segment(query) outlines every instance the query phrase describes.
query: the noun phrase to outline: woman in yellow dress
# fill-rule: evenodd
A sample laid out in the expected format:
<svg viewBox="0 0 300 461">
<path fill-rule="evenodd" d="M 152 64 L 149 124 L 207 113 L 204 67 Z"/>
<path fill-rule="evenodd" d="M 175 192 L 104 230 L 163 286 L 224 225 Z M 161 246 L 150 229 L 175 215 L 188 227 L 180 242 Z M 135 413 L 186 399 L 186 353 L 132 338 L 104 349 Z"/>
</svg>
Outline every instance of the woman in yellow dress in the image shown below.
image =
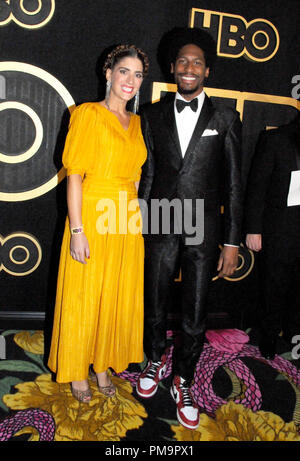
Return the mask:
<svg viewBox="0 0 300 461">
<path fill-rule="evenodd" d="M 142 165 L 146 159 L 146 150 L 142 135 L 139 116 L 126 110 L 127 101 L 137 96 L 144 77 L 148 70 L 148 59 L 144 52 L 132 45 L 120 45 L 109 54 L 104 66 L 107 83 L 106 99 L 100 102 L 85 103 L 77 107 L 72 113 L 62 161 L 67 171 L 68 180 L 67 191 L 68 213 L 62 245 L 58 278 L 53 331 L 48 365 L 55 374 L 58 383 L 70 382 L 73 396 L 83 403 L 91 400 L 91 391 L 87 381 L 90 363 L 95 371 L 99 390 L 110 398 L 116 393 L 107 371 L 111 366 L 117 374 L 126 369 L 130 362 L 143 362 L 143 280 L 144 244 L 141 229 L 141 218 L 138 206 L 137 191 Z"/>
</svg>

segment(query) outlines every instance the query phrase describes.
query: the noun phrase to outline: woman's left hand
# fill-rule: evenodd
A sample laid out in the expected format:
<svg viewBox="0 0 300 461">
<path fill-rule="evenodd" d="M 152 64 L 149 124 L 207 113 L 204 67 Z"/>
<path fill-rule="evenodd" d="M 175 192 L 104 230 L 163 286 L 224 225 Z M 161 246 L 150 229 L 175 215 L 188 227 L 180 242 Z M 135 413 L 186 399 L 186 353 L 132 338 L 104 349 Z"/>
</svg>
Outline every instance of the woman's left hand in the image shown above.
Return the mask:
<svg viewBox="0 0 300 461">
<path fill-rule="evenodd" d="M 70 248 L 70 252 L 73 259 L 83 264 L 87 264 L 86 258 L 87 259 L 91 258 L 90 257 L 90 253 L 89 246 L 87 238 L 84 233 L 81 233 L 77 234 L 73 234 L 71 237 Z"/>
</svg>

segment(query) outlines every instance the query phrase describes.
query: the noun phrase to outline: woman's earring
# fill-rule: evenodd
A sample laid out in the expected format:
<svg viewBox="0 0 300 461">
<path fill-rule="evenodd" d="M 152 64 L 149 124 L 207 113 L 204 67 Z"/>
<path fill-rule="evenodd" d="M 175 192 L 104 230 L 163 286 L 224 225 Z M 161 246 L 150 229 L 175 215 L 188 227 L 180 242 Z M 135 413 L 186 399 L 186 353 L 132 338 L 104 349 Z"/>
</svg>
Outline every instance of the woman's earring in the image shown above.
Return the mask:
<svg viewBox="0 0 300 461">
<path fill-rule="evenodd" d="M 138 90 L 135 96 L 134 101 L 133 112 L 135 115 L 138 111 L 139 107 L 139 90 Z"/>
<path fill-rule="evenodd" d="M 109 95 L 110 97 L 111 86 L 111 82 L 107 80 L 106 85 L 106 89 L 105 100 L 107 105 L 108 105 Z"/>
</svg>

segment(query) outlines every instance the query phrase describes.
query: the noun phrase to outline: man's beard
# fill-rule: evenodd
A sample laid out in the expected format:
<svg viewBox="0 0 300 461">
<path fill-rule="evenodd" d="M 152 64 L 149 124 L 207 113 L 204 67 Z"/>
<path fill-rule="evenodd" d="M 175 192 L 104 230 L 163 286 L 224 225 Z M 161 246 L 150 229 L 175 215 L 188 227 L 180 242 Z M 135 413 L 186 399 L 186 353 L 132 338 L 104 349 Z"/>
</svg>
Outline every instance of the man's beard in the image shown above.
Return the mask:
<svg viewBox="0 0 300 461">
<path fill-rule="evenodd" d="M 184 89 L 179 86 L 178 87 L 178 93 L 182 95 L 189 95 L 194 93 L 198 90 L 198 86 L 192 89 Z"/>
<path fill-rule="evenodd" d="M 180 84 L 180 82 L 176 82 L 177 84 L 177 90 L 179 94 L 184 95 L 189 95 L 194 93 L 198 91 L 201 87 L 201 82 L 198 80 L 199 81 L 195 82 L 195 86 L 191 88 L 182 88 Z"/>
</svg>

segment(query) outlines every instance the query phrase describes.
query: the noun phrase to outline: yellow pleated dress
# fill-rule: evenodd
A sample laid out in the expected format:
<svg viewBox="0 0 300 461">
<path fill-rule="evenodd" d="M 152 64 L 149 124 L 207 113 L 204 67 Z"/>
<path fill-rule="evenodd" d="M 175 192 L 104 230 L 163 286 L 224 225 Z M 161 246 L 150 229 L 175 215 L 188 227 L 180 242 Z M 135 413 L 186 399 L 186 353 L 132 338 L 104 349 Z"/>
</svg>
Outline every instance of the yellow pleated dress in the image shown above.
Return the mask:
<svg viewBox="0 0 300 461">
<path fill-rule="evenodd" d="M 141 168 L 146 159 L 146 150 L 141 131 L 139 116 L 132 114 L 128 130 L 124 129 L 116 116 L 97 102 L 79 105 L 72 114 L 63 156 L 63 162 L 68 175 L 79 174 L 83 177 L 82 188 L 82 221 L 90 249 L 90 257 L 85 265 L 73 260 L 70 254 L 70 235 L 69 222 L 67 217 L 61 250 L 52 338 L 48 366 L 56 375 L 57 382 L 61 383 L 87 379 L 89 365 L 93 364 L 95 372 L 99 373 L 111 368 L 118 373 L 126 369 L 130 363 L 138 363 L 143 361 L 143 286 L 144 244 L 141 230 L 141 219 L 135 184 L 140 178 Z"/>
</svg>

